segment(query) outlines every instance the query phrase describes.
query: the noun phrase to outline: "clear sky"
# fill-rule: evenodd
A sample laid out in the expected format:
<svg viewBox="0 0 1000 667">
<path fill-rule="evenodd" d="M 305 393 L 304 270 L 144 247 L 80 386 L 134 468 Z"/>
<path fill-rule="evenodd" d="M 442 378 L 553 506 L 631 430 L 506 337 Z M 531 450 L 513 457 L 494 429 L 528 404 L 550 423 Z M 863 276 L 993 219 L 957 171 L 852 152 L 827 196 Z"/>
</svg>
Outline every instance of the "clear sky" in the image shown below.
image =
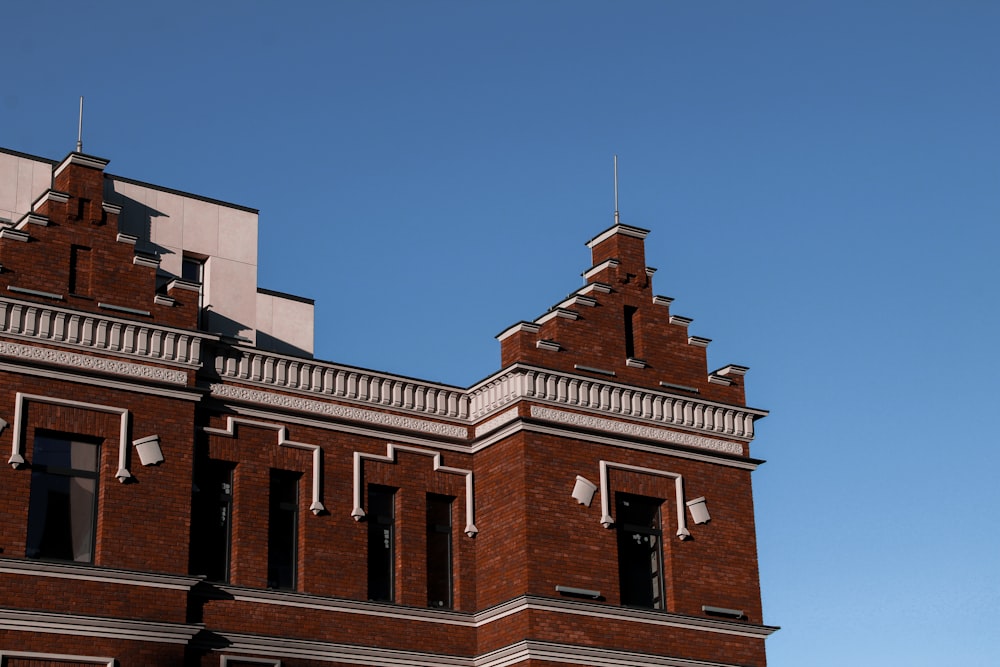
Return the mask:
<svg viewBox="0 0 1000 667">
<path fill-rule="evenodd" d="M 676 298 L 671 312 L 694 318 L 690 333 L 710 338 L 710 365 L 746 364 L 749 403 L 772 412 L 759 424 L 753 454 L 768 461 L 754 475 L 765 622 L 783 627 L 767 641 L 770 667 L 1000 665 L 1000 423 L 998 286 L 1000 282 L 1000 3 L 981 0 L 601 1 L 577 0 L 88 3 L 31 1 L 0 4 L 0 146 L 59 160 L 76 144 L 78 95 L 85 95 L 84 150 L 111 160 L 108 172 L 261 209 L 260 286 L 315 298 L 318 358 L 467 386 L 500 368 L 496 334 L 518 320 L 535 318 L 579 286 L 590 259 L 584 242 L 613 222 L 612 155 L 619 154 L 621 222 L 651 229 L 646 248 L 656 293 Z"/>
</svg>

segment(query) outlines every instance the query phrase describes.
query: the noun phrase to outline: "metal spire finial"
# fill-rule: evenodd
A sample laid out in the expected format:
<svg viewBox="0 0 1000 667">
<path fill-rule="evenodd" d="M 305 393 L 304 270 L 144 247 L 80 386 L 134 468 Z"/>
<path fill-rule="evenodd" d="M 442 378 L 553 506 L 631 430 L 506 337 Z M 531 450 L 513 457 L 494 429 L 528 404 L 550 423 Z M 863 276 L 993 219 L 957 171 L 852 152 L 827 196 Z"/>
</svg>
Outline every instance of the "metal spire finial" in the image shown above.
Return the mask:
<svg viewBox="0 0 1000 667">
<path fill-rule="evenodd" d="M 76 145 L 76 153 L 82 153 L 82 133 L 83 111 L 83 103 L 84 99 L 83 96 L 80 96 L 79 112 L 78 131 L 78 137 Z"/>
<path fill-rule="evenodd" d="M 614 222 L 617 226 L 619 223 L 619 214 L 618 191 L 618 175 L 617 154 L 614 157 Z"/>
</svg>

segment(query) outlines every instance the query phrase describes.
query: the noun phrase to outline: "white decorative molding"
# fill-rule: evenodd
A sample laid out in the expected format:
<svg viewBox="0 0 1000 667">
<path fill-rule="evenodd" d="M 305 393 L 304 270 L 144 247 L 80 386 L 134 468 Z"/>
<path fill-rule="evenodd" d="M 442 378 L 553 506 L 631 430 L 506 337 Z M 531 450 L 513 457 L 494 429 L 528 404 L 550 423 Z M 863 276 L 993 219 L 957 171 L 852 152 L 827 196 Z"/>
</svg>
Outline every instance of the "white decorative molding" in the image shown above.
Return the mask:
<svg viewBox="0 0 1000 667">
<path fill-rule="evenodd" d="M 711 343 L 711 339 L 703 337 L 697 336 L 688 336 L 688 344 L 693 346 L 705 348 Z"/>
<path fill-rule="evenodd" d="M 612 377 L 600 378 L 516 364 L 466 390 L 352 368 L 309 359 L 288 357 L 237 347 L 220 349 L 215 356 L 215 367 L 224 382 L 211 385 L 211 392 L 219 397 L 465 440 L 469 437 L 468 426 L 506 409 L 511 403 L 524 399 L 555 404 L 621 419 L 638 420 L 712 434 L 716 433 L 744 440 L 753 439 L 753 421 L 768 414 L 764 410 L 709 401 L 695 396 L 680 396 L 668 390 L 697 393 L 697 388 L 665 384 L 663 392 L 614 382 Z M 458 424 L 424 420 L 418 416 L 438 417 Z M 266 389 L 310 395 L 316 398 L 278 393 Z M 261 390 L 234 385 L 229 382 L 261 386 Z M 371 410 L 343 403 L 371 406 Z"/>
<path fill-rule="evenodd" d="M 617 268 L 620 264 L 620 260 L 611 258 L 594 266 L 582 273 L 582 277 L 588 281 L 593 277 L 607 269 L 612 268 Z"/>
<path fill-rule="evenodd" d="M 0 239 L 7 239 L 22 242 L 27 242 L 30 237 L 28 233 L 16 228 L 6 227 L 1 229 L 0 230 Z"/>
<path fill-rule="evenodd" d="M 123 233 L 119 232 L 116 237 L 116 241 L 122 243 L 123 243 L 135 246 L 139 238 L 137 236 Z"/>
<path fill-rule="evenodd" d="M 23 456 L 23 442 L 24 422 L 26 407 L 29 401 L 38 403 L 62 406 L 119 415 L 120 419 L 119 434 L 119 448 L 118 469 L 115 476 L 121 483 L 132 477 L 127 468 L 129 411 L 124 408 L 81 402 L 58 398 L 17 392 L 16 396 L 12 446 L 12 454 L 8 462 L 15 470 L 25 463 Z"/>
<path fill-rule="evenodd" d="M 59 204 L 64 204 L 68 202 L 71 194 L 50 189 L 46 191 L 31 204 L 32 211 L 34 211 L 43 204 L 50 201 Z"/>
<path fill-rule="evenodd" d="M 42 633 L 118 639 L 137 641 L 186 645 L 197 633 L 203 629 L 203 625 L 193 625 L 155 622 L 33 611 L 19 611 L 8 609 L 0 609 L 0 630 L 11 630 L 32 633 Z"/>
<path fill-rule="evenodd" d="M 626 358 L 626 366 L 630 367 L 639 368 L 646 368 L 648 364 L 645 360 L 643 360 L 631 357 Z"/>
<path fill-rule="evenodd" d="M 187 372 L 86 355 L 50 348 L 25 345 L 3 341 L 0 341 L 0 354 L 30 360 L 51 363 L 83 369 L 141 378 L 182 385 L 187 383 Z"/>
<path fill-rule="evenodd" d="M 209 386 L 213 396 L 263 404 L 283 408 L 315 413 L 332 417 L 376 424 L 386 427 L 416 431 L 454 438 L 468 438 L 468 427 L 434 422 L 377 411 L 313 400 L 300 397 L 255 390 L 226 384 L 216 383 Z M 390 402 L 386 407 L 391 408 Z"/>
<path fill-rule="evenodd" d="M 528 612 L 539 612 L 599 619 L 612 622 L 622 622 L 654 627 L 666 627 L 744 637 L 764 638 L 779 628 L 717 618 L 683 615 L 660 610 L 640 609 L 561 598 L 548 598 L 532 596 L 517 597 L 485 610 L 475 613 L 429 608 L 407 607 L 391 603 L 343 599 L 298 592 L 240 587 L 226 584 L 216 584 L 220 591 L 238 601 L 369 617 L 373 619 L 390 619 L 463 628 L 479 628 L 515 615 Z"/>
<path fill-rule="evenodd" d="M 611 292 L 612 286 L 606 283 L 592 282 L 580 289 L 577 293 L 585 295 L 593 292 L 606 294 Z"/>
<path fill-rule="evenodd" d="M 0 573 L 15 574 L 19 576 L 30 576 L 134 586 L 183 591 L 189 591 L 198 583 L 202 581 L 202 577 L 189 577 L 128 570 L 121 570 L 70 563 L 61 563 L 33 560 L 11 559 L 0 559 Z"/>
<path fill-rule="evenodd" d="M 692 318 L 676 315 L 671 315 L 669 319 L 669 323 L 675 325 L 686 326 L 693 322 Z"/>
<path fill-rule="evenodd" d="M 19 651 L 0 649 L 0 665 L 7 665 L 7 659 L 12 658 L 22 658 L 43 661 L 48 661 L 82 663 L 86 663 L 100 665 L 107 667 L 115 667 L 115 658 L 62 654 Z"/>
<path fill-rule="evenodd" d="M 535 323 L 522 321 L 515 324 L 496 335 L 495 337 L 498 341 L 502 341 L 515 333 L 527 332 L 525 333 L 536 333 L 540 330 L 540 326 Z"/>
<path fill-rule="evenodd" d="M 713 374 L 725 376 L 732 375 L 742 377 L 749 371 L 749 367 L 734 364 L 730 364 L 713 372 Z"/>
<path fill-rule="evenodd" d="M 307 450 L 312 452 L 312 501 L 309 509 L 316 515 L 326 510 L 320 499 L 320 491 L 322 482 L 321 475 L 322 467 L 321 462 L 322 448 L 318 445 L 292 441 L 287 439 L 287 430 L 285 426 L 271 423 L 255 421 L 231 416 L 227 416 L 226 429 L 207 427 L 202 428 L 205 433 L 229 437 L 235 437 L 235 429 L 237 425 L 253 427 L 277 431 L 277 445 Z"/>
<path fill-rule="evenodd" d="M 546 339 L 541 339 L 536 341 L 536 348 L 541 349 L 548 351 L 559 351 L 562 349 L 559 343 L 555 341 Z"/>
<path fill-rule="evenodd" d="M 717 384 L 725 386 L 730 386 L 734 383 L 732 379 L 728 378 L 716 374 L 712 374 L 708 376 L 708 382 L 712 384 Z"/>
<path fill-rule="evenodd" d="M 568 309 L 574 306 L 579 306 L 592 307 L 596 306 L 598 302 L 596 298 L 584 295 L 579 292 L 575 294 L 571 295 L 565 300 L 555 307 L 560 308 Z"/>
<path fill-rule="evenodd" d="M 269 667 L 281 667 L 281 659 L 257 658 L 245 656 L 232 656 L 222 655 L 220 658 L 220 667 L 239 667 L 239 665 L 247 663 L 265 665 Z"/>
<path fill-rule="evenodd" d="M 599 234 L 586 243 L 587 248 L 592 248 L 615 235 L 619 234 L 644 240 L 650 231 L 645 229 L 618 223 Z"/>
<path fill-rule="evenodd" d="M 611 528 L 616 523 L 610 513 L 610 499 L 608 474 L 610 469 L 613 469 L 673 479 L 675 484 L 675 501 L 678 527 L 676 535 L 682 540 L 690 539 L 690 534 L 686 527 L 685 503 L 684 496 L 683 479 L 681 475 L 672 472 L 634 466 L 626 464 L 601 460 L 599 464 L 601 501 L 602 511 L 601 524 L 606 528 Z"/>
<path fill-rule="evenodd" d="M 580 316 L 578 312 L 560 307 L 555 307 L 535 320 L 535 324 L 542 325 L 551 320 L 557 318 L 561 318 L 571 320 L 577 320 Z"/>
<path fill-rule="evenodd" d="M 598 430 L 619 433 L 625 435 L 668 442 L 675 444 L 700 448 L 728 454 L 743 454 L 743 447 L 737 443 L 633 423 L 624 422 L 532 405 L 531 410 L 532 417 L 549 421 Z"/>
<path fill-rule="evenodd" d="M 28 366 L 15 362 L 10 362 L 0 359 L 0 370 L 25 376 L 44 378 L 109 389 L 119 389 L 130 392 L 157 396 L 194 402 L 200 402 L 203 398 L 203 394 L 197 388 L 179 387 L 169 387 L 158 384 L 154 385 L 117 379 L 107 376 L 96 376 L 84 375 L 72 370 L 65 370 L 57 368 Z"/>
<path fill-rule="evenodd" d="M 517 419 L 518 417 L 518 409 L 515 407 L 500 414 L 493 418 L 478 425 L 475 429 L 475 437 L 479 437 Z M 0 428 L 1 433 L 3 428 Z"/>
<path fill-rule="evenodd" d="M 21 287 L 13 285 L 8 285 L 8 290 L 12 292 L 24 294 L 57 300 L 63 300 L 64 296 L 60 294 L 39 290 Z"/>
<path fill-rule="evenodd" d="M 0 297 L 0 334 L 66 347 L 71 347 L 101 353 L 142 359 L 153 362 L 189 368 L 200 368 L 202 343 L 207 340 L 218 340 L 217 336 L 207 333 L 118 318 L 110 315 L 79 311 L 47 304 Z M 126 366 L 109 372 L 130 372 L 130 367 Z M 144 371 L 139 376 L 148 377 Z"/>
<path fill-rule="evenodd" d="M 675 300 L 671 297 L 662 296 L 658 295 L 654 295 L 652 298 L 652 303 L 655 305 L 664 306 L 668 306 Z"/>
<path fill-rule="evenodd" d="M 133 265 L 143 266 L 149 268 L 157 268 L 160 266 L 161 260 L 157 257 L 137 254 L 133 256 Z"/>
<path fill-rule="evenodd" d="M 128 307 L 107 303 L 99 302 L 97 307 L 104 309 L 130 314 L 138 315 L 147 317 L 151 315 L 150 311 Z"/>
<path fill-rule="evenodd" d="M 53 179 L 59 176 L 62 171 L 72 164 L 78 165 L 103 171 L 110 160 L 75 152 L 68 155 L 55 169 L 53 173 Z"/>
<path fill-rule="evenodd" d="M 474 501 L 473 474 L 471 470 L 444 466 L 441 463 L 441 456 L 440 452 L 396 444 L 389 442 L 387 446 L 387 452 L 386 456 L 355 451 L 354 456 L 353 496 L 354 508 L 351 515 L 357 522 L 367 515 L 362 507 L 362 500 L 361 477 L 364 460 L 396 464 L 396 453 L 401 451 L 431 457 L 434 471 L 450 474 L 464 475 L 466 484 L 466 525 L 464 532 L 471 538 L 479 532 L 474 523 Z"/>
</svg>

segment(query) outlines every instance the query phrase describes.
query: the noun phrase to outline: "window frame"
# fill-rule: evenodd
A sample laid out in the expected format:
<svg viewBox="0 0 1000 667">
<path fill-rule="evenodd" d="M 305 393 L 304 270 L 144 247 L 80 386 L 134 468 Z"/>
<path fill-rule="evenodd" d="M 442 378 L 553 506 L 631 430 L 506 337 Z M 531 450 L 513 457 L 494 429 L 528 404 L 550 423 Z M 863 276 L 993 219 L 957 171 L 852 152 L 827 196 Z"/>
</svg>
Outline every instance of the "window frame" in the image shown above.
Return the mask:
<svg viewBox="0 0 1000 667">
<path fill-rule="evenodd" d="M 195 481 L 198 494 L 205 494 L 195 496 L 193 509 L 195 513 L 192 518 L 192 533 L 191 566 L 192 574 L 205 576 L 207 581 L 222 583 L 229 583 L 231 575 L 234 494 L 235 488 L 235 472 L 236 464 L 228 461 L 213 459 L 206 459 L 196 464 Z M 199 549 L 194 548 L 195 544 L 205 544 L 206 540 L 202 539 L 195 540 L 195 531 L 203 528 L 206 518 L 202 513 L 213 512 L 223 508 L 225 515 L 223 519 L 225 525 L 215 537 L 224 534 L 224 546 L 225 552 L 222 558 L 223 574 L 221 578 L 214 577 L 211 572 L 201 570 L 204 564 L 216 559 L 220 555 L 213 553 L 210 558 Z M 209 495 L 215 493 L 207 487 L 210 483 L 213 490 L 221 479 L 220 489 L 217 496 Z"/>
<path fill-rule="evenodd" d="M 367 519 L 368 524 L 367 547 L 367 596 L 369 601 L 393 603 L 396 601 L 395 587 L 396 553 L 396 496 L 398 489 L 383 485 L 369 484 L 368 488 Z M 382 541 L 384 549 L 376 551 L 372 547 Z M 380 593 L 385 590 L 385 595 L 373 595 L 373 591 Z M 376 553 L 380 557 L 376 561 Z"/>
<path fill-rule="evenodd" d="M 619 595 L 622 606 L 650 609 L 664 610 L 666 599 L 663 544 L 662 499 L 617 491 L 615 495 L 616 519 L 615 523 L 619 574 Z M 642 553 L 636 546 L 641 548 L 644 541 L 649 543 L 648 553 Z M 645 572 L 646 576 L 636 575 Z M 629 503 L 634 503 L 636 507 L 632 507 Z"/>
<path fill-rule="evenodd" d="M 32 450 L 25 552 L 25 557 L 32 560 L 64 562 L 93 565 L 96 560 L 100 489 L 100 475 L 103 438 L 48 429 L 35 429 Z M 57 521 L 49 512 L 49 496 L 46 495 L 43 509 L 38 509 L 42 501 L 37 494 L 49 491 L 53 478 L 93 480 L 93 488 L 90 493 L 88 518 L 89 524 L 88 535 L 89 557 L 85 560 L 78 559 L 76 554 L 68 558 L 42 553 L 42 544 L 50 530 L 58 530 L 69 534 L 70 549 L 75 549 L 73 542 L 73 519 L 81 515 L 74 513 L 72 501 L 67 504 L 68 520 L 64 526 L 51 527 L 49 521 Z M 75 443 L 94 447 L 93 470 L 79 468 L 67 467 L 39 461 L 39 442 L 43 439 L 67 443 L 71 452 Z M 31 553 L 34 541 L 37 541 L 37 554 Z M 42 517 L 36 516 L 41 510 Z M 72 487 L 72 480 L 67 484 Z"/>
<path fill-rule="evenodd" d="M 271 469 L 269 473 L 268 517 L 268 539 L 267 588 L 278 590 L 297 590 L 298 580 L 298 556 L 300 484 L 302 473 L 279 469 Z M 281 575 L 272 576 L 273 571 L 283 567 L 289 570 L 288 580 L 283 579 Z M 283 494 L 290 491 L 290 497 Z M 279 552 L 284 558 L 278 559 Z"/>
<path fill-rule="evenodd" d="M 453 534 L 453 512 L 455 497 L 439 494 L 428 493 L 426 497 L 426 555 L 427 601 L 428 607 L 439 609 L 454 609 Z M 438 579 L 443 581 L 442 589 L 447 594 L 443 596 L 433 596 L 436 587 L 432 582 Z M 432 549 L 432 542 L 438 542 L 443 548 L 443 557 L 436 557 Z M 446 518 L 447 522 L 443 524 L 436 519 Z"/>
</svg>

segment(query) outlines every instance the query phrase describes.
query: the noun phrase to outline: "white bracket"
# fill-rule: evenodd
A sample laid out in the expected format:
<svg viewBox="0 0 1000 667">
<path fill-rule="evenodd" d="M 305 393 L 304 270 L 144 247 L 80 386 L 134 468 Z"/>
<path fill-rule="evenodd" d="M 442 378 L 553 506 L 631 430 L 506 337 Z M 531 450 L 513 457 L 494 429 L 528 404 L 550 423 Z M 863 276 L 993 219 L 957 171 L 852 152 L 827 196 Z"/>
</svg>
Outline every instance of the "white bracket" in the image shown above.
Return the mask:
<svg viewBox="0 0 1000 667">
<path fill-rule="evenodd" d="M 353 494 L 354 508 L 351 515 L 357 522 L 367 515 L 362 508 L 361 474 L 364 460 L 368 460 L 396 464 L 396 452 L 403 451 L 420 455 L 433 457 L 433 471 L 451 474 L 465 475 L 466 481 L 466 526 L 464 531 L 470 538 L 475 536 L 479 531 L 474 524 L 474 503 L 473 474 L 471 470 L 448 467 L 441 465 L 441 454 L 435 451 L 412 447 L 387 443 L 387 454 L 384 456 L 354 451 L 354 475 Z"/>
<path fill-rule="evenodd" d="M 228 416 L 226 429 L 203 427 L 203 432 L 228 437 L 235 437 L 235 428 L 237 424 L 242 425 L 277 431 L 277 445 L 282 446 L 312 451 L 312 501 L 309 509 L 316 515 L 326 510 L 320 499 L 321 477 L 321 464 L 322 448 L 318 445 L 287 440 L 287 431 L 286 426 Z"/>
<path fill-rule="evenodd" d="M 615 522 L 610 513 L 610 506 L 608 476 L 608 470 L 614 469 L 674 479 L 678 525 L 677 536 L 683 540 L 690 538 L 690 534 L 686 527 L 684 493 L 682 476 L 677 473 L 600 460 L 600 482 L 602 513 L 601 523 L 606 528 L 612 528 Z"/>
</svg>

